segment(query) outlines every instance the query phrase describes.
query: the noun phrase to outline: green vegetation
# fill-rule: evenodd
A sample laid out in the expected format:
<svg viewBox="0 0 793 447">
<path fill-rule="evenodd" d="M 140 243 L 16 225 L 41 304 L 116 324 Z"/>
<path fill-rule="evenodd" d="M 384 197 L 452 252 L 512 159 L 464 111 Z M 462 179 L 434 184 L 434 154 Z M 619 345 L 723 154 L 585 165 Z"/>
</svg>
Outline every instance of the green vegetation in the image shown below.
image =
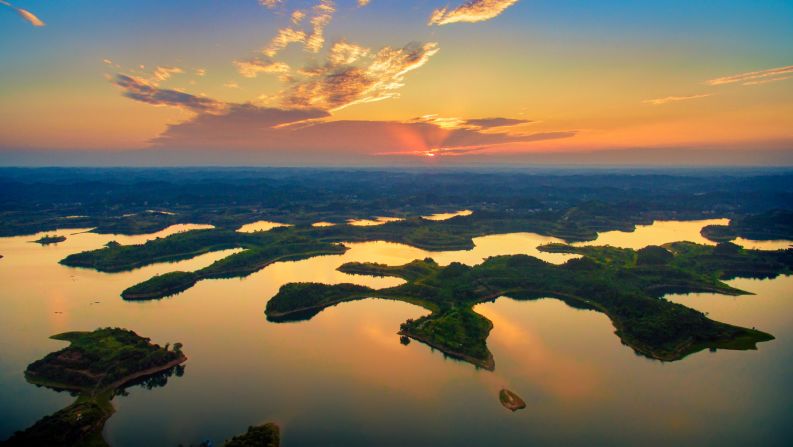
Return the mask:
<svg viewBox="0 0 793 447">
<path fill-rule="evenodd" d="M 280 444 L 280 431 L 278 426 L 272 423 L 268 423 L 260 426 L 253 426 L 249 427 L 246 433 L 241 435 L 236 436 L 225 442 L 224 447 L 278 447 Z"/>
<path fill-rule="evenodd" d="M 66 236 L 50 235 L 46 235 L 33 242 L 38 243 L 42 245 L 47 245 L 62 242 L 66 240 Z"/>
<path fill-rule="evenodd" d="M 52 336 L 51 338 L 70 342 L 70 346 L 62 350 L 50 354 L 30 364 L 25 373 L 27 380 L 31 383 L 60 388 L 80 391 L 109 388 L 114 389 L 140 375 L 176 365 L 186 360 L 182 352 L 168 350 L 157 345 L 131 331 L 117 328 L 104 328 L 89 332 L 69 332 Z"/>
<path fill-rule="evenodd" d="M 69 390 L 79 393 L 77 400 L 69 406 L 49 416 L 44 417 L 28 429 L 16 433 L 2 444 L 10 446 L 50 445 L 65 446 L 107 446 L 101 434 L 104 424 L 114 412 L 110 399 L 126 385 L 143 380 L 154 380 L 158 374 L 167 374 L 186 360 L 178 343 L 170 350 L 151 343 L 149 339 L 141 337 L 131 331 L 117 328 L 104 328 L 89 332 L 69 332 L 53 336 L 53 339 L 69 341 L 71 345 L 30 364 L 25 372 L 25 377 L 30 383 L 59 390 Z M 164 383 L 165 379 L 152 381 L 152 385 Z"/>
<path fill-rule="evenodd" d="M 155 276 L 145 282 L 135 285 L 124 290 L 121 295 L 126 300 L 142 300 L 155 299 L 179 293 L 190 288 L 198 281 L 199 277 L 195 273 L 189 272 L 181 272 L 177 271 Z"/>
<path fill-rule="evenodd" d="M 481 235 L 522 231 L 531 231 L 560 236 L 570 240 L 584 240 L 596 238 L 596 230 L 613 227 L 593 218 L 588 226 L 567 219 L 589 213 L 583 208 L 577 208 L 566 213 L 561 220 L 557 213 L 537 213 L 527 216 L 517 216 L 507 213 L 482 212 L 441 221 L 432 221 L 416 218 L 374 226 L 337 225 L 332 227 L 295 226 L 276 228 L 267 232 L 243 233 L 221 229 L 195 230 L 152 240 L 144 244 L 128 246 L 112 243 L 101 249 L 73 254 L 60 261 L 67 266 L 91 268 L 106 272 L 124 271 L 158 262 L 178 261 L 213 251 L 231 248 L 244 248 L 243 252 L 231 255 L 191 274 L 180 272 L 153 278 L 143 283 L 126 290 L 122 296 L 129 299 L 147 299 L 160 298 L 185 290 L 201 279 L 214 278 L 242 277 L 255 272 L 274 262 L 303 259 L 320 255 L 343 253 L 346 249 L 339 243 L 347 242 L 380 240 L 403 243 L 429 250 L 461 250 L 474 248 L 473 238 Z M 620 222 L 618 228 L 630 229 L 633 225 L 625 225 Z"/>
<path fill-rule="evenodd" d="M 350 284 L 341 284 L 337 286 L 329 286 L 317 283 L 290 283 L 281 288 L 279 294 L 282 298 L 278 300 L 271 300 L 267 305 L 267 317 L 272 321 L 288 321 L 296 318 L 292 317 L 304 311 L 309 311 L 319 308 L 325 308 L 343 302 L 366 297 L 371 292 L 371 288 Z"/>
<path fill-rule="evenodd" d="M 16 433 L 9 439 L 0 443 L 0 445 L 9 447 L 16 446 L 22 447 L 33 446 L 59 446 L 104 447 L 108 445 L 100 434 L 106 422 L 114 412 L 112 406 L 106 397 L 80 397 L 77 401 L 65 408 L 43 418 L 27 429 Z"/>
<path fill-rule="evenodd" d="M 494 369 L 494 360 L 486 345 L 486 339 L 492 327 L 491 322 L 473 311 L 474 304 L 505 296 L 516 299 L 559 298 L 572 306 L 604 312 L 612 321 L 621 340 L 641 355 L 665 361 L 677 360 L 705 348 L 755 349 L 756 343 L 773 339 L 771 334 L 712 321 L 700 312 L 660 298 L 667 293 L 709 292 L 734 295 L 747 293 L 730 287 L 720 280 L 736 276 L 789 274 L 793 268 L 793 250 L 770 252 L 740 249 L 732 244 L 722 244 L 715 247 L 679 242 L 660 247 L 648 247 L 639 251 L 610 247 L 575 247 L 563 244 L 552 244 L 541 247 L 543 251 L 581 254 L 582 258 L 571 260 L 562 265 L 554 265 L 526 255 L 492 257 L 472 268 L 455 262 L 443 268 L 430 259 L 418 260 L 402 266 L 356 263 L 344 264 L 339 270 L 349 273 L 405 278 L 406 283 L 395 287 L 377 290 L 355 285 L 287 284 L 267 304 L 266 315 L 273 321 L 309 318 L 326 307 L 340 302 L 373 297 L 401 300 L 419 305 L 431 311 L 429 315 L 403 323 L 399 333 L 430 345 L 449 355 L 487 369 Z"/>
<path fill-rule="evenodd" d="M 729 225 L 710 225 L 703 228 L 700 233 L 708 239 L 717 242 L 730 241 L 738 237 L 755 240 L 793 240 L 793 211 L 779 210 L 773 210 L 760 214 L 743 216 L 732 219 Z"/>
<path fill-rule="evenodd" d="M 274 262 L 306 259 L 314 256 L 345 253 L 346 248 L 339 244 L 313 241 L 304 236 L 296 235 L 285 228 L 267 232 L 247 233 L 238 233 L 246 249 L 242 252 L 231 255 L 195 272 L 172 272 L 153 277 L 122 292 L 122 298 L 130 300 L 142 300 L 163 298 L 186 290 L 202 279 L 217 278 L 243 277 L 251 274 Z M 166 238 L 149 242 L 140 246 L 136 246 L 138 251 L 143 252 L 149 247 L 159 247 L 157 241 L 167 242 Z M 211 239 L 205 238 L 207 230 L 199 230 L 200 236 L 197 244 Z M 121 245 L 117 247 L 107 247 L 96 252 L 120 250 L 125 250 Z M 188 238 L 192 232 L 181 233 Z M 67 258 L 61 262 L 70 262 Z M 200 247 L 197 251 L 204 250 Z"/>
<path fill-rule="evenodd" d="M 518 395 L 511 391 L 506 389 L 502 389 L 499 393 L 499 398 L 502 405 L 506 408 L 514 412 L 518 410 L 526 408 L 525 400 L 524 402 Z"/>
<path fill-rule="evenodd" d="M 244 234 L 226 230 L 207 229 L 178 233 L 166 237 L 151 240 L 139 245 L 121 245 L 112 241 L 105 248 L 70 255 L 62 260 L 61 264 L 73 267 L 91 268 L 104 272 L 116 272 L 125 271 L 159 262 L 172 262 L 191 258 L 208 252 L 241 247 L 252 238 L 248 237 Z"/>
</svg>

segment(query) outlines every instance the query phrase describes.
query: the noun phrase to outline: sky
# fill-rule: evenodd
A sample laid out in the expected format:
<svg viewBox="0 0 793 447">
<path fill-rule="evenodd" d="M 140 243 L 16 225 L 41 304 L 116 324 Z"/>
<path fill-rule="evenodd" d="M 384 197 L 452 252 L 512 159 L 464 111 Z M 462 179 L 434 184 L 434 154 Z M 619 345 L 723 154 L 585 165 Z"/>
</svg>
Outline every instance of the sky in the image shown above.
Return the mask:
<svg viewBox="0 0 793 447">
<path fill-rule="evenodd" d="M 793 165 L 793 2 L 786 0 L 655 1 L 491 0 L 112 0 L 0 0 L 0 165 L 52 164 L 187 165 L 430 165 L 540 163 L 718 164 Z"/>
</svg>

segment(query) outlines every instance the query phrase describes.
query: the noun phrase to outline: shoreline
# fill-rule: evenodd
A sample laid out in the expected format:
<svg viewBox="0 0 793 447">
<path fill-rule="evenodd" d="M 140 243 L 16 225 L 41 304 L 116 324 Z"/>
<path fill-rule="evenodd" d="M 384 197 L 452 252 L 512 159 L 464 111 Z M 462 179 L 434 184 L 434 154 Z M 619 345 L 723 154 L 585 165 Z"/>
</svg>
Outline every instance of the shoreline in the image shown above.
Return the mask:
<svg viewBox="0 0 793 447">
<path fill-rule="evenodd" d="M 453 351 L 439 345 L 420 335 L 403 330 L 397 332 L 398 335 L 403 335 L 418 341 L 438 350 L 447 356 L 470 363 L 477 367 L 480 367 L 491 372 L 495 370 L 495 362 L 492 353 L 488 350 L 488 358 L 485 360 L 480 359 L 455 351 Z M 490 322 L 491 330 L 493 327 L 492 321 Z"/>
<path fill-rule="evenodd" d="M 99 388 L 98 384 L 92 388 L 90 387 L 82 387 L 44 380 L 40 380 L 33 374 L 25 372 L 25 378 L 31 384 L 73 391 L 85 392 L 92 396 L 111 390 L 115 391 L 124 385 L 137 379 L 152 375 L 168 370 L 185 362 L 188 358 L 182 353 L 179 358 L 173 360 L 165 364 L 136 372 L 122 378 L 112 383 Z"/>
</svg>

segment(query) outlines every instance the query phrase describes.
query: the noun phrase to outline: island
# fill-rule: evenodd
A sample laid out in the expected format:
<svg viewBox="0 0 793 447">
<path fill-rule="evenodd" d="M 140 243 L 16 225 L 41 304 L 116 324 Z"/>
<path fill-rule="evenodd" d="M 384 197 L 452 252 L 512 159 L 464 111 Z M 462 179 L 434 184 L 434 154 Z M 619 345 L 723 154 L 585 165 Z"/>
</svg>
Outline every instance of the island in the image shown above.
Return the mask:
<svg viewBox="0 0 793 447">
<path fill-rule="evenodd" d="M 175 343 L 172 348 L 159 346 L 129 330 L 116 328 L 103 328 L 90 332 L 69 332 L 55 335 L 50 338 L 70 342 L 69 346 L 30 364 L 25 371 L 26 380 L 33 384 L 59 390 L 66 390 L 78 394 L 76 401 L 69 406 L 49 416 L 43 418 L 27 429 L 16 433 L 1 445 L 8 446 L 52 445 L 63 446 L 107 446 L 101 434 L 104 425 L 114 412 L 111 400 L 125 385 L 149 379 L 155 379 L 162 374 L 168 375 L 186 360 L 179 343 Z"/>
<path fill-rule="evenodd" d="M 290 227 L 281 227 L 265 232 L 245 233 L 227 230 L 207 229 L 178 233 L 165 238 L 157 238 L 138 245 L 125 245 L 110 243 L 100 249 L 70 255 L 60 261 L 62 265 L 94 269 L 105 272 L 116 272 L 129 270 L 158 262 L 171 262 L 191 258 L 198 255 L 223 249 L 242 248 L 241 252 L 231 255 L 195 272 L 173 272 L 153 277 L 122 292 L 122 297 L 129 300 L 157 299 L 178 293 L 189 288 L 202 279 L 241 277 L 249 275 L 275 262 L 297 260 L 323 255 L 344 253 L 347 248 L 337 243 L 315 240 L 305 235 L 294 232 Z"/>
<path fill-rule="evenodd" d="M 668 293 L 708 292 L 729 295 L 748 294 L 721 281 L 737 277 L 772 277 L 793 272 L 793 249 L 774 251 L 747 250 L 730 243 L 711 246 L 678 241 L 663 246 L 652 246 L 637 250 L 609 247 L 578 247 L 565 244 L 553 244 L 540 247 L 543 251 L 581 255 L 558 266 L 527 255 L 491 257 L 481 264 L 472 267 L 457 263 L 441 266 L 431 259 L 416 260 L 400 267 L 369 263 L 348 263 L 341 266 L 340 271 L 362 275 L 399 277 L 406 281 L 402 285 L 377 290 L 353 284 L 292 283 L 284 285 L 267 304 L 265 314 L 270 321 L 279 322 L 309 319 L 327 307 L 343 302 L 373 297 L 405 301 L 428 309 L 429 315 L 402 323 L 398 333 L 424 343 L 450 356 L 489 370 L 495 369 L 495 360 L 485 344 L 493 323 L 473 310 L 474 305 L 504 296 L 520 301 L 548 297 L 560 299 L 570 306 L 602 312 L 610 318 L 620 339 L 639 355 L 663 361 L 675 361 L 704 349 L 756 349 L 756 343 L 772 340 L 774 336 L 761 331 L 713 321 L 699 311 L 662 299 Z"/>
<path fill-rule="evenodd" d="M 46 245 L 58 243 L 66 241 L 66 236 L 50 235 L 45 235 L 39 239 L 32 242 L 38 243 L 42 245 Z"/>
<path fill-rule="evenodd" d="M 189 231 L 151 240 L 139 245 L 123 245 L 113 242 L 100 249 L 72 254 L 60 261 L 64 266 L 89 268 L 104 272 L 121 272 L 160 262 L 173 262 L 224 249 L 243 248 L 242 252 L 233 254 L 195 272 L 174 272 L 149 279 L 124 291 L 121 297 L 132 300 L 158 299 L 184 291 L 202 279 L 240 277 L 249 275 L 274 262 L 304 259 L 320 255 L 343 254 L 347 249 L 342 243 L 349 242 L 382 241 L 402 243 L 431 251 L 468 250 L 474 247 L 473 238 L 485 235 L 525 231 L 557 236 L 569 241 L 582 241 L 595 239 L 598 231 L 609 229 L 632 230 L 634 225 L 616 217 L 605 220 L 594 217 L 595 212 L 605 212 L 603 206 L 586 204 L 567 211 L 561 216 L 557 213 L 530 213 L 480 212 L 439 221 L 428 220 L 418 217 L 371 226 L 338 225 L 330 227 L 317 227 L 310 225 L 296 225 L 252 233 L 244 233 L 220 228 Z"/>
<path fill-rule="evenodd" d="M 737 217 L 731 220 L 728 225 L 707 225 L 701 231 L 702 236 L 715 242 L 721 242 L 730 241 L 738 237 L 755 240 L 793 240 L 793 211 L 776 209 L 759 214 L 755 214 Z"/>
<path fill-rule="evenodd" d="M 519 396 L 513 392 L 507 389 L 501 389 L 499 393 L 499 399 L 502 405 L 513 412 L 522 409 L 526 408 L 526 403 Z"/>
<path fill-rule="evenodd" d="M 224 447 L 280 447 L 280 430 L 277 424 L 272 423 L 268 423 L 258 426 L 253 426 L 249 427 L 246 433 L 234 437 L 224 443 Z"/>
</svg>

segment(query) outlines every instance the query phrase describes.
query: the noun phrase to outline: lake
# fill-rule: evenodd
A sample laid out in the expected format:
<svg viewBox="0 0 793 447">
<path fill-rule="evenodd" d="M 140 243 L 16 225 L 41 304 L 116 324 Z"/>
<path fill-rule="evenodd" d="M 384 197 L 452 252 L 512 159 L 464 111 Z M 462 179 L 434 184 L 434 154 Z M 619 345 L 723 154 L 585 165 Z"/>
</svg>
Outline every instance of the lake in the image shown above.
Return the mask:
<svg viewBox="0 0 793 447">
<path fill-rule="evenodd" d="M 352 261 L 400 264 L 430 256 L 443 265 L 455 261 L 473 265 L 492 255 L 525 253 L 559 264 L 573 255 L 540 253 L 535 247 L 560 240 L 525 232 L 476 238 L 474 250 L 429 252 L 405 245 L 381 242 L 352 243 L 347 254 L 274 264 L 244 279 L 207 280 L 178 295 L 157 301 L 125 302 L 119 296 L 123 289 L 159 273 L 200 268 L 235 251 L 212 253 L 172 264 L 162 263 L 123 273 L 110 274 L 58 265 L 67 254 L 98 248 L 113 239 L 127 245 L 195 227 L 184 224 L 153 235 L 133 236 L 98 235 L 70 229 L 47 233 L 67 236 L 66 242 L 47 246 L 29 243 L 42 235 L 0 238 L 0 281 L 4 308 L 0 318 L 0 440 L 69 404 L 72 396 L 28 384 L 22 375 L 27 364 L 66 345 L 47 338 L 59 332 L 116 326 L 132 329 L 160 344 L 182 342 L 188 359 L 183 377 L 171 377 L 165 387 L 148 390 L 137 386 L 113 400 L 117 411 L 105 427 L 105 438 L 115 446 L 196 444 L 207 439 L 217 444 L 253 425 L 271 421 L 281 424 L 284 446 L 452 446 L 557 444 L 574 445 L 698 444 L 753 445 L 792 445 L 793 392 L 793 276 L 767 280 L 736 279 L 728 283 L 756 295 L 731 297 L 707 294 L 675 295 L 667 298 L 707 313 L 716 320 L 761 329 L 778 337 L 753 351 L 700 352 L 678 362 L 665 363 L 641 357 L 622 344 L 604 314 L 571 308 L 554 299 L 518 302 L 505 297 L 474 308 L 495 323 L 488 342 L 497 364 L 494 373 L 451 359 L 419 342 L 401 345 L 396 332 L 403 321 L 426 314 L 426 310 L 406 303 L 375 299 L 346 303 L 325 310 L 311 320 L 294 323 L 270 323 L 263 314 L 267 302 L 283 284 L 296 281 L 351 282 L 378 288 L 400 284 L 400 279 L 348 275 L 335 270 L 341 264 Z M 630 232 L 603 232 L 595 243 L 635 248 L 678 240 L 703 242 L 698 229 L 726 219 L 690 222 L 657 222 Z M 512 414 L 500 405 L 497 392 L 505 386 L 524 398 L 528 408 Z M 756 246 L 776 249 L 790 243 L 778 241 Z"/>
</svg>

